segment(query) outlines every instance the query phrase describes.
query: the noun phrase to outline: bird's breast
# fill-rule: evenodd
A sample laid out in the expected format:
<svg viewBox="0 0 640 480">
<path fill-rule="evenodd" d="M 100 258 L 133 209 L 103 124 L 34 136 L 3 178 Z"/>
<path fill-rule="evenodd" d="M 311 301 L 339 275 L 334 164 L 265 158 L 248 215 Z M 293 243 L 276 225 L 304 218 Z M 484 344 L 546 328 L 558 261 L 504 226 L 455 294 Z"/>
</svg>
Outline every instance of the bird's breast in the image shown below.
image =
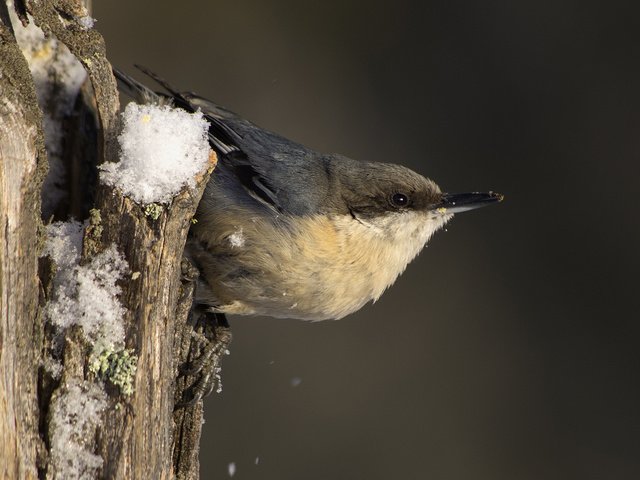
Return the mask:
<svg viewBox="0 0 640 480">
<path fill-rule="evenodd" d="M 363 222 L 346 215 L 311 215 L 266 222 L 263 218 L 246 219 L 222 229 L 227 233 L 209 245 L 214 250 L 224 249 L 225 254 L 216 256 L 217 261 L 210 263 L 213 274 L 207 276 L 216 295 L 222 304 L 221 311 L 240 314 L 261 314 L 277 317 L 313 320 L 338 319 L 356 311 L 369 301 L 378 299 L 422 248 L 435 228 L 434 224 L 405 217 L 375 222 Z"/>
<path fill-rule="evenodd" d="M 310 299 L 310 302 L 298 302 L 300 307 L 325 318 L 340 318 L 357 310 L 371 300 L 377 300 L 405 268 L 408 263 L 424 245 L 426 239 L 417 239 L 416 245 L 407 250 L 406 245 L 398 245 L 390 238 L 385 231 L 357 221 L 350 216 L 318 216 L 302 218 L 293 238 L 293 250 L 297 252 L 295 263 L 301 271 L 299 275 L 294 275 L 298 280 L 298 291 L 305 288 L 307 292 L 299 291 L 298 297 Z M 309 294 L 316 291 L 320 294 Z"/>
</svg>

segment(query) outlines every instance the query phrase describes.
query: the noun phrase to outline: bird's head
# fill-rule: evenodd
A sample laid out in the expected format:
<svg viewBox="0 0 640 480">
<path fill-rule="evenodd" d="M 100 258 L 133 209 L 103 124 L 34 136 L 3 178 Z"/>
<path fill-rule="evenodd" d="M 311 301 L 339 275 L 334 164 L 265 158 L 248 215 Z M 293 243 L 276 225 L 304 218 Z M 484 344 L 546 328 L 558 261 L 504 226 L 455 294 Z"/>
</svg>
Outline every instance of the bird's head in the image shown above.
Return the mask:
<svg viewBox="0 0 640 480">
<path fill-rule="evenodd" d="M 398 245 L 405 245 L 416 253 L 422 248 L 431 235 L 451 219 L 454 214 L 502 201 L 503 196 L 493 192 L 481 193 L 477 192 L 456 194 L 443 193 L 435 182 L 405 167 L 394 164 L 357 162 L 339 162 L 337 175 L 340 183 L 339 187 L 341 198 L 352 220 L 369 228 L 372 232 Z"/>
</svg>

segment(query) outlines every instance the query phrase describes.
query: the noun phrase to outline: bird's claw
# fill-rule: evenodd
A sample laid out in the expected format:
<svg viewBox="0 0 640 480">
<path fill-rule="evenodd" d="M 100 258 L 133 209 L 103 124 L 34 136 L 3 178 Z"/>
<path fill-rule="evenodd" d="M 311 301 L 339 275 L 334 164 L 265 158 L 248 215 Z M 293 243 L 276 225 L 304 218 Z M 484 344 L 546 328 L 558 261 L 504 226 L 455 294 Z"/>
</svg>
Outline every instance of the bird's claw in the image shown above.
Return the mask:
<svg viewBox="0 0 640 480">
<path fill-rule="evenodd" d="M 221 361 L 223 356 L 229 353 L 228 348 L 232 338 L 231 331 L 223 315 L 207 312 L 201 312 L 196 325 L 200 324 L 202 331 L 195 331 L 192 337 L 192 352 L 194 352 L 194 358 L 180 369 L 180 376 L 187 377 L 195 377 L 192 384 L 185 390 L 181 401 L 176 404 L 176 408 L 183 408 L 191 406 L 210 394 L 214 389 L 221 390 Z M 191 398 L 185 399 L 186 394 L 190 394 Z"/>
</svg>

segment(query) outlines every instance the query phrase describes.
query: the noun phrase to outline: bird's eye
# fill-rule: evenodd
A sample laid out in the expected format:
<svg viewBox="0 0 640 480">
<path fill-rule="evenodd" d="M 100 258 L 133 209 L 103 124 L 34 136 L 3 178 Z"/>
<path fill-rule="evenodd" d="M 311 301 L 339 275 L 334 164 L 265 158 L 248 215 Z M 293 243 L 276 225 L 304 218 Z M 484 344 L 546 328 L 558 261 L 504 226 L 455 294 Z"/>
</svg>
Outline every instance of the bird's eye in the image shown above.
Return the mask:
<svg viewBox="0 0 640 480">
<path fill-rule="evenodd" d="M 396 193 L 391 196 L 391 202 L 394 206 L 398 207 L 402 207 L 407 206 L 409 202 L 409 198 L 406 194 L 400 193 Z"/>
</svg>

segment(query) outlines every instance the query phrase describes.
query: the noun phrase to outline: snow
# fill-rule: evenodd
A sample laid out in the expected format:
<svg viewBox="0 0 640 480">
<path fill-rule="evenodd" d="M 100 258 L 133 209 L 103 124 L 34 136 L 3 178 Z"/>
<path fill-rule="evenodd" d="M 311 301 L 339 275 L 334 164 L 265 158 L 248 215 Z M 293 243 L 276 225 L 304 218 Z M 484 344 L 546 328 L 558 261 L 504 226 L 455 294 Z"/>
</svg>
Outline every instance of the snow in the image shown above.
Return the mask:
<svg viewBox="0 0 640 480">
<path fill-rule="evenodd" d="M 292 387 L 297 387 L 302 383 L 302 379 L 299 377 L 293 377 L 292 379 L 291 377 L 290 383 Z"/>
<path fill-rule="evenodd" d="M 228 238 L 229 244 L 230 244 L 232 248 L 240 248 L 244 247 L 245 243 L 246 240 L 242 229 L 240 229 L 231 234 Z"/>
<path fill-rule="evenodd" d="M 44 251 L 56 263 L 57 269 L 53 284 L 53 294 L 45 309 L 46 319 L 62 331 L 72 325 L 81 325 L 84 333 L 91 341 L 96 355 L 107 349 L 118 349 L 124 347 L 124 335 L 123 318 L 125 311 L 118 298 L 122 289 L 116 284 L 129 270 L 128 265 L 114 245 L 95 255 L 85 265 L 79 265 L 81 253 L 82 233 L 83 225 L 78 222 L 57 222 L 47 226 L 47 238 Z"/>
<path fill-rule="evenodd" d="M 103 390 L 97 385 L 88 381 L 73 380 L 59 389 L 63 393 L 54 395 L 51 406 L 50 413 L 51 417 L 50 428 L 51 454 L 53 463 L 61 469 L 55 472 L 54 478 L 62 478 L 71 480 L 96 478 L 103 462 L 102 458 L 90 450 L 91 444 L 87 445 L 88 441 L 92 443 L 96 429 L 101 423 L 101 415 L 107 406 L 107 397 Z"/>
<path fill-rule="evenodd" d="M 43 218 L 50 218 L 56 207 L 68 195 L 65 187 L 66 173 L 62 160 L 63 150 L 63 133 L 62 120 L 70 114 L 81 87 L 87 77 L 86 72 L 81 64 L 65 45 L 52 36 L 46 37 L 41 29 L 34 24 L 32 16 L 28 15 L 29 23 L 25 28 L 18 19 L 10 2 L 8 6 L 17 41 L 28 63 L 35 84 L 38 102 L 44 113 L 43 122 L 45 142 L 49 163 L 49 172 L 43 184 Z"/>
<path fill-rule="evenodd" d="M 232 462 L 228 464 L 228 471 L 229 477 L 233 477 L 235 475 L 236 471 L 236 466 L 235 462 Z"/>
<path fill-rule="evenodd" d="M 191 114 L 183 110 L 166 106 L 129 104 L 123 113 L 123 130 L 118 138 L 121 149 L 121 157 L 119 163 L 106 163 L 101 166 L 101 179 L 104 183 L 118 188 L 125 195 L 142 204 L 157 203 L 167 203 L 185 186 L 193 187 L 195 183 L 194 177 L 206 168 L 210 152 L 208 140 L 208 123 L 200 112 Z"/>
<path fill-rule="evenodd" d="M 79 262 L 81 253 L 82 245 L 83 226 L 80 222 L 74 221 L 68 222 L 56 222 L 47 226 L 47 238 L 44 253 L 52 258 L 56 262 L 59 274 L 62 270 L 71 268 Z M 54 281 L 54 289 L 61 279 L 57 275 Z"/>
<path fill-rule="evenodd" d="M 95 19 L 88 15 L 80 17 L 79 16 L 76 20 L 84 30 L 92 29 L 96 21 Z"/>
<path fill-rule="evenodd" d="M 50 374 L 52 378 L 56 380 L 60 379 L 63 370 L 63 366 L 61 361 L 55 359 L 49 355 L 44 355 L 41 361 L 41 364 L 46 371 Z"/>
<path fill-rule="evenodd" d="M 40 105 L 45 105 L 54 89 L 63 88 L 64 94 L 56 99 L 63 103 L 58 107 L 63 113 L 68 114 L 73 106 L 75 99 L 80 88 L 88 75 L 81 64 L 65 45 L 52 36 L 46 37 L 41 29 L 35 25 L 33 18 L 28 14 L 29 23 L 25 28 L 15 15 L 13 7 L 9 5 L 10 14 L 17 41 L 26 58 L 35 81 L 38 98 Z M 57 96 L 61 92 L 55 92 Z M 56 82 L 55 87 L 52 82 Z"/>
</svg>

